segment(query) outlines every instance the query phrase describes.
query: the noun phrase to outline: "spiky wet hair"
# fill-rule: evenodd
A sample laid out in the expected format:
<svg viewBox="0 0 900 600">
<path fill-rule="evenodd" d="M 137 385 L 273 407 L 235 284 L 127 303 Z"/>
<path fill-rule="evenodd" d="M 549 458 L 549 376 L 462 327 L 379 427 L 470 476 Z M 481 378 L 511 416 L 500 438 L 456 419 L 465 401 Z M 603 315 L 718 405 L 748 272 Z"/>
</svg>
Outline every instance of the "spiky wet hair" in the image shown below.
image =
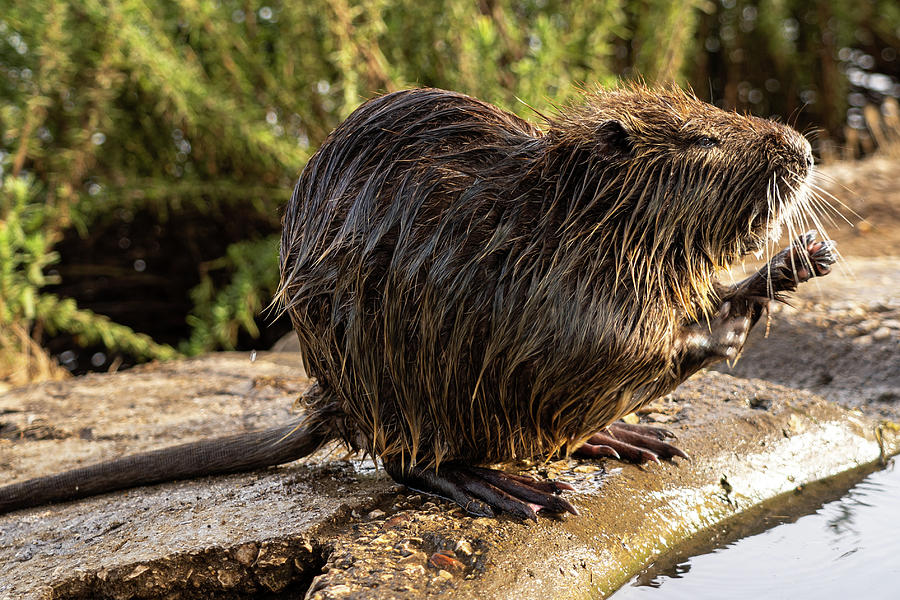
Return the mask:
<svg viewBox="0 0 900 600">
<path fill-rule="evenodd" d="M 460 94 L 432 89 L 402 91 L 376 98 L 361 106 L 329 136 L 304 169 L 285 214 L 281 253 L 282 280 L 277 298 L 291 317 L 309 370 L 319 381 L 312 408 L 328 406 L 345 441 L 388 460 L 436 464 L 443 460 L 493 461 L 548 455 L 583 438 L 672 387 L 673 341 L 682 321 L 702 316 L 714 302 L 714 270 L 758 246 L 804 184 L 810 151 L 803 137 L 783 125 L 719 110 L 674 87 L 657 89 L 636 85 L 587 93 L 579 106 L 563 107 L 540 128 L 488 104 Z"/>
<path fill-rule="evenodd" d="M 575 147 L 594 148 L 599 156 L 588 158 L 601 183 L 596 189 L 584 189 L 586 207 L 598 198 L 605 204 L 596 227 L 614 238 L 606 245 L 630 250 L 617 263 L 617 272 L 644 282 L 642 288 L 653 290 L 692 315 L 705 308 L 713 273 L 752 251 L 756 251 L 780 231 L 779 226 L 799 192 L 804 193 L 805 181 L 813 161 L 809 142 L 795 130 L 770 120 L 722 110 L 673 85 L 654 89 L 638 84 L 629 84 L 613 89 L 587 92 L 580 104 L 562 108 L 557 115 L 548 119 L 548 137 L 566 160 Z"/>
</svg>

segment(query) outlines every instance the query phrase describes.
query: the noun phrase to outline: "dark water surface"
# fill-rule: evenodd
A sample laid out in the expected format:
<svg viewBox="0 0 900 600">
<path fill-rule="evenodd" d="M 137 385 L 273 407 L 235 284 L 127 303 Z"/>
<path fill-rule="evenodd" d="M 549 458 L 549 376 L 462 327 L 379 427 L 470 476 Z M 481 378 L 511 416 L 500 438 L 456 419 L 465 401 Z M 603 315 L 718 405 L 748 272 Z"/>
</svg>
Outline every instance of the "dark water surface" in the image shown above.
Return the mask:
<svg viewBox="0 0 900 600">
<path fill-rule="evenodd" d="M 792 599 L 843 599 L 900 600 L 900 468 L 891 463 L 887 469 L 868 474 L 856 473 L 806 486 L 802 492 L 777 499 L 730 522 L 714 527 L 712 540 L 709 532 L 700 533 L 697 541 L 676 549 L 645 569 L 612 596 L 613 600 L 645 599 L 652 600 L 689 599 L 693 600 Z"/>
</svg>

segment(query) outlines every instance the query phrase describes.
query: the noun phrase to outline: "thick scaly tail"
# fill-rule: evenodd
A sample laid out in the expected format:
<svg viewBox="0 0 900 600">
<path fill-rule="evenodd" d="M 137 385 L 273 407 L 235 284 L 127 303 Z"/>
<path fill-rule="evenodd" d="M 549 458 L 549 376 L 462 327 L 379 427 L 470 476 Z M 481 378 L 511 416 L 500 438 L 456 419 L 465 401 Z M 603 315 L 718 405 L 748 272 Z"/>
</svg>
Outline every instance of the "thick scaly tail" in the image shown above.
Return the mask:
<svg viewBox="0 0 900 600">
<path fill-rule="evenodd" d="M 179 445 L 129 456 L 49 476 L 41 477 L 0 487 L 0 514 L 20 509 L 76 499 L 118 490 L 157 483 L 217 474 L 243 472 L 293 461 L 313 453 L 336 435 L 323 421 L 307 419 L 279 427 Z"/>
</svg>

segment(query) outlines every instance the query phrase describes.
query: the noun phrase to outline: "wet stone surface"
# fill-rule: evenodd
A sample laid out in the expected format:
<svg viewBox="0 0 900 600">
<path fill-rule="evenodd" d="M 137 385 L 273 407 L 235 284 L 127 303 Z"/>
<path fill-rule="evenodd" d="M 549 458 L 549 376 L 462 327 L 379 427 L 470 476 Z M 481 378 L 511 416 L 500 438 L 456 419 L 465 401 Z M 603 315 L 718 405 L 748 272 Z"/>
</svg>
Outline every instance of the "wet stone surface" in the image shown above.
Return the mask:
<svg viewBox="0 0 900 600">
<path fill-rule="evenodd" d="M 70 503 L 0 515 L 0 598 L 204 598 L 214 593 L 221 598 L 420 598 L 424 592 L 464 598 L 567 597 L 611 590 L 656 553 L 701 528 L 772 495 L 879 457 L 873 434 L 876 421 L 828 404 L 814 395 L 761 381 L 708 372 L 691 379 L 679 391 L 644 408 L 640 418 L 672 428 L 693 460 L 639 467 L 610 460 L 561 460 L 539 465 L 518 464 L 524 470 L 565 480 L 577 489 L 568 495 L 583 514 L 579 517 L 541 519 L 539 523 L 469 517 L 455 505 L 396 486 L 370 462 L 345 459 L 342 449 L 328 448 L 307 461 L 259 472 L 146 487 Z M 227 354 L 17 389 L 0 397 L 3 429 L 24 433 L 0 438 L 0 466 L 16 480 L 134 451 L 285 422 L 294 399 L 309 382 L 292 371 L 290 355 L 261 354 L 254 363 L 241 354 Z M 27 435 L 36 422 L 45 424 L 54 435 Z"/>
</svg>

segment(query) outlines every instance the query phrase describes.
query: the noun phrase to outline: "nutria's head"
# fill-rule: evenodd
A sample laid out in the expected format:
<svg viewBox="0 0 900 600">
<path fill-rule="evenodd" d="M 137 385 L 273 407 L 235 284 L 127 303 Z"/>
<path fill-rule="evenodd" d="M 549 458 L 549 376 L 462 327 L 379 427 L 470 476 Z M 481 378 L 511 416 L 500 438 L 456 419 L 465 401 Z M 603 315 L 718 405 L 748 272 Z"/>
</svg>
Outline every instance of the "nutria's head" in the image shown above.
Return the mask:
<svg viewBox="0 0 900 600">
<path fill-rule="evenodd" d="M 616 240 L 632 263 L 639 254 L 650 264 L 666 263 L 689 274 L 691 290 L 701 296 L 713 270 L 727 265 L 745 254 L 762 249 L 767 240 L 779 237 L 781 224 L 806 195 L 813 159 L 809 142 L 794 129 L 773 121 L 722 110 L 674 86 L 660 89 L 632 85 L 588 94 L 580 106 L 564 109 L 550 121 L 549 138 L 557 149 L 569 151 L 576 145 L 600 175 L 596 194 L 603 197 L 602 221 L 612 223 L 618 230 Z"/>
</svg>

